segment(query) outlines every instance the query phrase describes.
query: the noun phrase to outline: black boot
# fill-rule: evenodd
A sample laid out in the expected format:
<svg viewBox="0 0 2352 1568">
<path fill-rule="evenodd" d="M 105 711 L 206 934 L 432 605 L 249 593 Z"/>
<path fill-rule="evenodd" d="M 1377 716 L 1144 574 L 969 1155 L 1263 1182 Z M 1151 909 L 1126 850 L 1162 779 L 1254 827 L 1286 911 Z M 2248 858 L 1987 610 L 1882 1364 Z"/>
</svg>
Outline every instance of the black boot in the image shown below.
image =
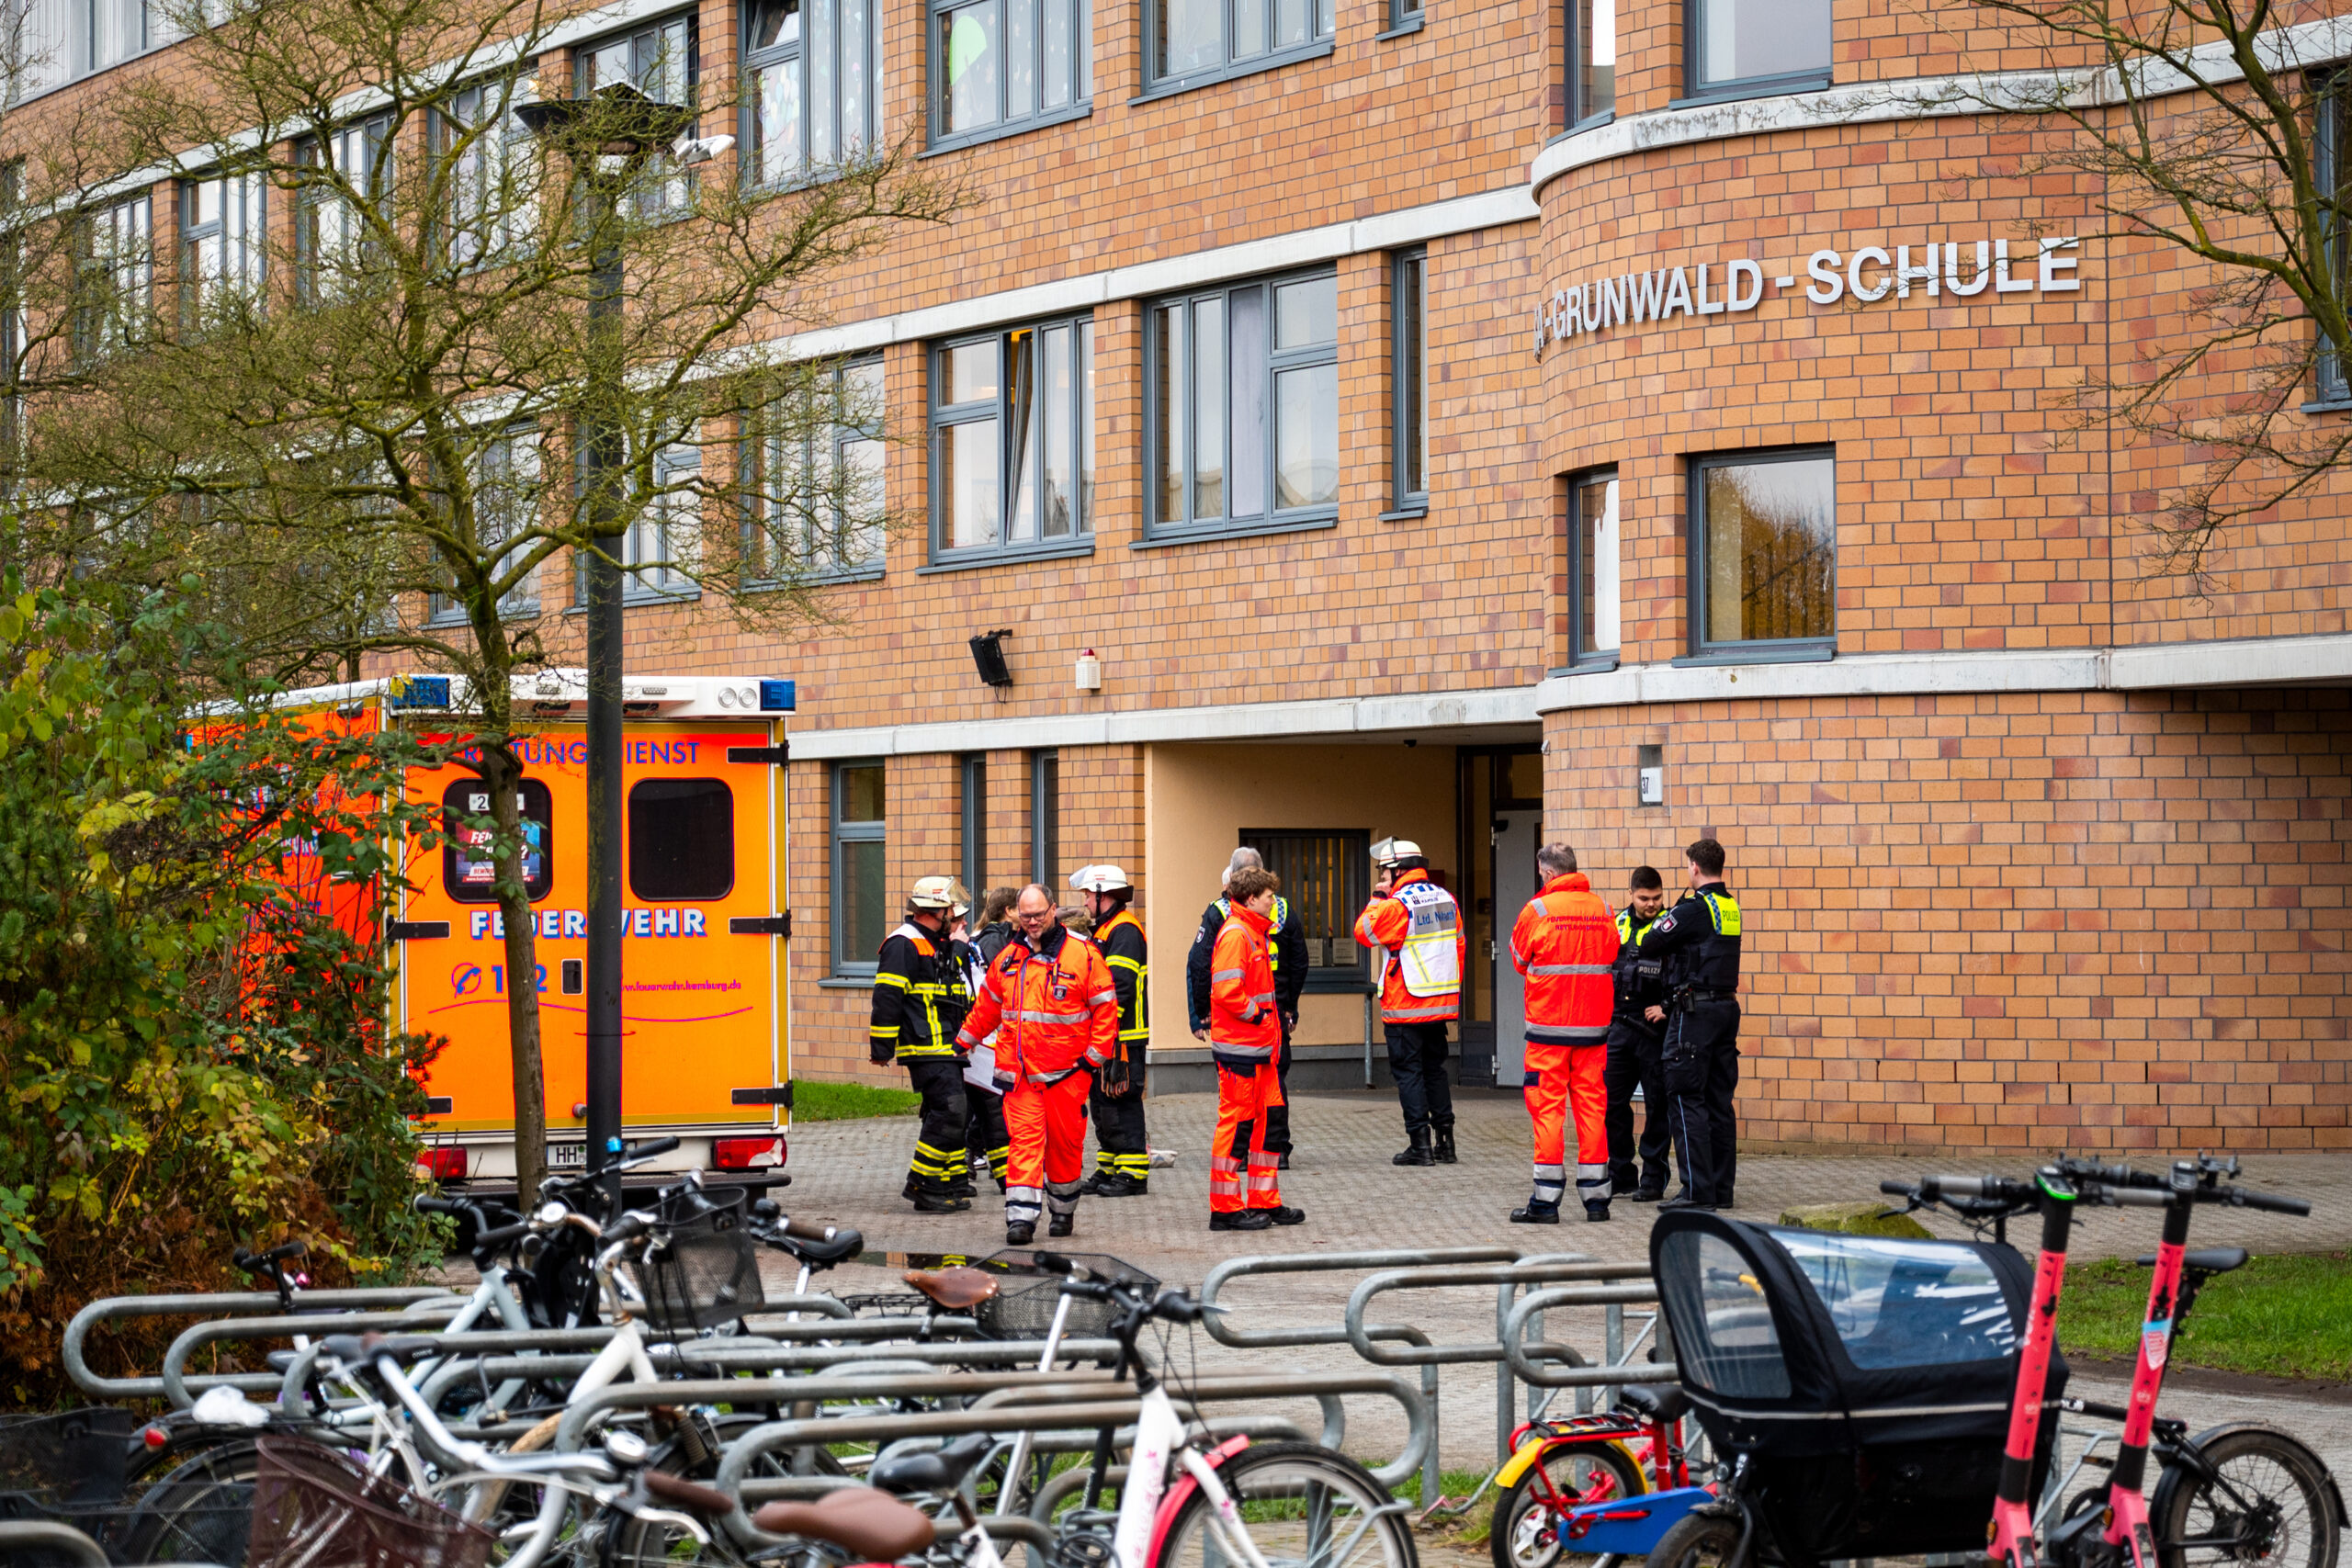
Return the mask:
<svg viewBox="0 0 2352 1568">
<path fill-rule="evenodd" d="M 1400 1167 L 1430 1167 L 1437 1162 L 1432 1151 L 1430 1134 L 1427 1129 L 1414 1129 L 1409 1131 L 1410 1147 L 1392 1156 L 1392 1164 Z"/>
<path fill-rule="evenodd" d="M 1453 1127 L 1450 1123 L 1434 1128 L 1434 1161 L 1439 1164 L 1451 1165 L 1458 1163 Z"/>
<path fill-rule="evenodd" d="M 950 1191 L 940 1193 L 919 1191 L 911 1201 L 917 1213 L 955 1213 L 969 1211 L 972 1199 Z"/>
<path fill-rule="evenodd" d="M 1532 1198 L 1525 1207 L 1512 1211 L 1510 1216 L 1510 1223 L 1528 1224 L 1548 1224 L 1556 1225 L 1559 1222 L 1559 1206 L 1557 1201 L 1546 1203 Z"/>
<path fill-rule="evenodd" d="M 1048 1237 L 1069 1237 L 1074 1234 L 1074 1215 L 1054 1215 L 1049 1217 L 1048 1225 Z"/>
<path fill-rule="evenodd" d="M 1008 1223 L 1006 1233 L 1006 1244 L 1011 1247 L 1027 1247 L 1033 1242 L 1035 1231 L 1034 1224 L 1029 1223 Z"/>
</svg>

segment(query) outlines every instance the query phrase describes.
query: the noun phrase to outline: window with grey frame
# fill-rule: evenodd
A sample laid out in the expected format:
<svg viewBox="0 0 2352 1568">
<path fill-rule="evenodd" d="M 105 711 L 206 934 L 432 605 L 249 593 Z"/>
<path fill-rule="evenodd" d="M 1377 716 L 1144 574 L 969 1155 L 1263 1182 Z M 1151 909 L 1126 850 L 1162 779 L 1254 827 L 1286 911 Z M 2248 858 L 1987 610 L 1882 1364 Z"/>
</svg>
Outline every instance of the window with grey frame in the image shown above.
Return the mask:
<svg viewBox="0 0 2352 1568">
<path fill-rule="evenodd" d="M 1154 477 L 1150 532 L 1157 537 L 1249 532 L 1336 519 L 1339 461 L 1336 275 L 1325 272 L 1227 286 L 1154 304 L 1148 317 L 1148 457 Z"/>
<path fill-rule="evenodd" d="M 689 107 L 695 103 L 696 30 L 693 15 L 675 16 L 575 49 L 573 56 L 574 92 L 584 98 L 604 86 L 628 85 L 659 104 Z M 638 219 L 652 221 L 684 215 L 692 201 L 692 176 L 673 165 L 668 152 L 652 154 L 631 196 Z"/>
<path fill-rule="evenodd" d="M 84 364 L 97 362 L 146 340 L 153 326 L 153 196 L 143 193 L 86 211 L 79 224 L 75 259 L 74 342 L 77 358 Z"/>
<path fill-rule="evenodd" d="M 1144 0 L 1148 50 L 1146 91 L 1174 90 L 1208 83 L 1328 51 L 1335 31 L 1335 0 Z"/>
<path fill-rule="evenodd" d="M 1059 850 L 1059 807 L 1060 803 L 1058 753 L 1055 750 L 1040 750 L 1030 753 L 1030 815 L 1033 880 L 1048 890 L 1059 903 L 1063 892 L 1058 879 Z"/>
<path fill-rule="evenodd" d="M 932 555 L 935 563 L 983 563 L 995 556 L 1091 548 L 1094 471 L 1092 321 L 1078 319 L 1021 327 L 940 344 L 932 355 L 933 498 Z"/>
<path fill-rule="evenodd" d="M 929 57 L 933 63 L 929 132 L 933 147 L 959 145 L 1082 116 L 1091 109 L 1090 0 L 929 0 Z"/>
<path fill-rule="evenodd" d="M 837 364 L 814 391 L 815 407 L 771 406 L 746 414 L 746 490 L 741 544 L 744 580 L 754 587 L 877 575 L 885 564 L 886 522 L 883 361 L 876 355 Z"/>
<path fill-rule="evenodd" d="M 451 95 L 434 121 L 436 155 L 448 163 L 447 230 L 448 263 L 460 267 L 497 265 L 527 251 L 537 238 L 538 164 L 534 138 L 515 110 L 536 97 L 536 78 L 514 75 L 470 85 Z"/>
<path fill-rule="evenodd" d="M 1732 97 L 1814 90 L 1831 85 L 1834 60 L 1831 0 L 1686 0 L 1686 96 L 1690 98 Z"/>
<path fill-rule="evenodd" d="M 1427 252 L 1417 250 L 1397 254 L 1392 267 L 1392 420 L 1393 457 L 1392 505 L 1398 513 L 1428 509 L 1427 355 Z"/>
<path fill-rule="evenodd" d="M 2328 195 L 2326 227 L 2327 276 L 2339 302 L 2352 301 L 2352 188 L 2347 188 L 2344 155 L 2347 128 L 2346 94 L 2352 91 L 2352 73 L 2338 71 L 2314 74 L 2312 80 L 2314 118 L 2312 138 L 2314 186 Z M 2344 358 L 2321 331 L 2314 347 L 2314 400 L 2324 404 L 2352 404 L 2352 379 Z"/>
<path fill-rule="evenodd" d="M 1615 468 L 1589 470 L 1571 479 L 1569 489 L 1569 666 L 1614 664 L 1620 648 L 1622 601 L 1619 480 Z"/>
<path fill-rule="evenodd" d="M 470 455 L 475 535 L 483 558 L 499 576 L 508 569 L 500 548 L 533 525 L 541 499 L 540 436 L 536 425 L 524 421 L 485 437 Z M 539 612 L 538 572 L 536 567 L 501 595 L 498 607 L 502 617 L 527 617 Z M 431 623 L 454 626 L 465 622 L 466 607 L 449 593 L 434 593 L 427 601 Z"/>
<path fill-rule="evenodd" d="M 1690 590 L 1694 655 L 1748 660 L 1827 657 L 1834 650 L 1836 554 L 1835 450 L 1816 447 L 1710 455 L 1689 463 Z"/>
<path fill-rule="evenodd" d="M 307 140 L 298 161 L 308 171 L 299 177 L 297 209 L 298 276 L 301 297 L 310 303 L 330 302 L 358 283 L 376 262 L 380 251 L 373 237 L 374 221 L 389 220 L 390 212 L 363 210 L 362 203 L 374 207 L 392 187 L 394 153 L 389 142 L 390 117 L 376 116 L 343 126 L 322 139 Z"/>
<path fill-rule="evenodd" d="M 1389 0 L 1387 25 L 1386 31 L 1393 33 L 1418 28 L 1423 20 L 1425 0 Z"/>
<path fill-rule="evenodd" d="M 960 867 L 962 880 L 971 900 L 977 905 L 985 896 L 988 874 L 987 834 L 987 760 L 984 753 L 966 753 L 959 757 Z M 976 908 L 972 918 L 976 925 L 979 916 Z"/>
<path fill-rule="evenodd" d="M 1291 923 L 1306 942 L 1309 991 L 1363 992 L 1371 987 L 1370 953 L 1353 942 L 1353 922 L 1369 897 L 1369 833 L 1362 830 L 1277 831 L 1244 829 L 1238 843 L 1258 852 L 1269 870 L 1281 879 L 1281 895 L 1289 905 Z"/>
<path fill-rule="evenodd" d="M 1612 115 L 1617 0 L 1566 0 L 1567 14 L 1567 126 L 1572 129 Z"/>
<path fill-rule="evenodd" d="M 215 172 L 182 182 L 180 189 L 180 306 L 183 321 L 193 329 L 234 311 L 260 304 L 265 285 L 266 254 L 266 180 L 258 170 L 223 174 Z"/>
<path fill-rule="evenodd" d="M 754 0 L 745 6 L 743 139 L 743 180 L 754 187 L 786 187 L 810 176 L 812 172 L 852 161 L 876 143 L 883 66 L 879 0 Z"/>
<path fill-rule="evenodd" d="M 884 762 L 877 759 L 842 761 L 833 765 L 831 775 L 831 919 L 832 974 L 845 977 L 870 978 L 876 971 L 879 949 L 889 929 L 890 908 L 887 874 L 887 797 Z"/>
</svg>

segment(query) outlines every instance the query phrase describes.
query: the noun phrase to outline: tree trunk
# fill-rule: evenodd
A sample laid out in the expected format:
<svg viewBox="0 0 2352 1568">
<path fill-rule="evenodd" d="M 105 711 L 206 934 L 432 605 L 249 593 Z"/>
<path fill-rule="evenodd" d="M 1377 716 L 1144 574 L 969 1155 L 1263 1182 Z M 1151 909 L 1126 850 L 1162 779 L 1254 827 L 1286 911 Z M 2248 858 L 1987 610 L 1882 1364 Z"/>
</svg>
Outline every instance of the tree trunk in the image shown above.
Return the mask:
<svg viewBox="0 0 2352 1568">
<path fill-rule="evenodd" d="M 503 917 L 514 1118 L 514 1155 L 519 1210 L 529 1213 L 546 1173 L 547 1111 L 535 922 L 526 886 L 520 790 L 523 773 L 501 725 L 497 740 L 485 736 L 479 745 L 481 771 L 491 795 L 497 833 L 496 863 L 498 905 Z"/>
</svg>

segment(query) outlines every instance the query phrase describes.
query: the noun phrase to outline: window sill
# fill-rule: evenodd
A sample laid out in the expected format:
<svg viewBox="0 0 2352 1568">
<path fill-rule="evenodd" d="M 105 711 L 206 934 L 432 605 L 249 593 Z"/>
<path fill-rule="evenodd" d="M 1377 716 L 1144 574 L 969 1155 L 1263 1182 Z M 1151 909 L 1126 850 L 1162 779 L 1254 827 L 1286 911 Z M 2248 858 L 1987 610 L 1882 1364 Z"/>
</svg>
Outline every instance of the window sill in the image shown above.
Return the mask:
<svg viewBox="0 0 2352 1568">
<path fill-rule="evenodd" d="M 743 584 L 739 592 L 746 593 L 786 592 L 800 588 L 820 588 L 880 581 L 886 574 L 885 565 L 877 564 L 810 573 L 791 581 L 755 581 Z"/>
<path fill-rule="evenodd" d="M 1265 536 L 1338 528 L 1339 519 L 1335 512 L 1295 520 L 1283 520 L 1245 528 L 1189 529 L 1182 532 L 1168 531 L 1131 542 L 1129 548 L 1142 550 L 1255 539 Z"/>
<path fill-rule="evenodd" d="M 1548 678 L 1561 678 L 1613 672 L 1620 667 L 1620 659 L 1614 654 L 1582 659 L 1565 666 L 1549 669 L 1544 672 Z"/>
<path fill-rule="evenodd" d="M 1826 71 L 1797 73 L 1724 84 L 1685 97 L 1670 100 L 1667 107 L 1671 111 L 1737 101 L 1824 90 L 1833 85 L 1833 73 Z"/>
<path fill-rule="evenodd" d="M 1089 118 L 1092 112 L 1091 98 L 1032 117 L 934 141 L 917 155 L 922 158 L 939 156 Z"/>
<path fill-rule="evenodd" d="M 1735 645 L 1673 659 L 1668 662 L 1671 668 L 1700 668 L 1804 662 L 1826 662 L 1835 659 L 1835 644 L 1821 642 Z"/>
<path fill-rule="evenodd" d="M 2319 399 L 2300 405 L 2298 412 L 2306 415 L 2352 412 L 2352 397 L 2331 399 Z"/>
<path fill-rule="evenodd" d="M 1387 29 L 1374 35 L 1374 41 L 1385 41 L 1409 36 L 1422 30 L 1426 25 L 1426 14 L 1417 13 Z"/>
<path fill-rule="evenodd" d="M 875 977 L 841 975 L 832 975 L 820 978 L 816 983 L 820 989 L 871 990 L 875 984 Z"/>
<path fill-rule="evenodd" d="M 1216 70 L 1155 85 L 1127 101 L 1131 107 L 1301 62 L 1327 57 L 1334 52 L 1334 41 L 1327 38 L 1312 44 L 1250 60 Z"/>
<path fill-rule="evenodd" d="M 1046 546 L 1025 546 L 986 550 L 959 555 L 944 555 L 915 570 L 918 576 L 1026 564 L 1091 555 L 1096 547 L 1091 535 L 1067 542 Z"/>
<path fill-rule="evenodd" d="M 1380 513 L 1376 520 L 1383 523 L 1391 523 L 1424 519 L 1429 513 L 1430 508 L 1426 501 L 1417 502 L 1408 502 L 1394 510 Z"/>
<path fill-rule="evenodd" d="M 622 602 L 624 611 L 642 608 L 693 604 L 703 597 L 699 589 L 676 592 L 642 593 L 625 593 Z M 589 607 L 583 604 L 575 604 L 563 613 L 568 615 L 585 615 Z"/>
<path fill-rule="evenodd" d="M 1544 143 L 1546 147 L 1572 137 L 1602 128 L 1613 123 L 1616 117 L 1612 108 L 1573 123 L 1552 137 Z"/>
</svg>

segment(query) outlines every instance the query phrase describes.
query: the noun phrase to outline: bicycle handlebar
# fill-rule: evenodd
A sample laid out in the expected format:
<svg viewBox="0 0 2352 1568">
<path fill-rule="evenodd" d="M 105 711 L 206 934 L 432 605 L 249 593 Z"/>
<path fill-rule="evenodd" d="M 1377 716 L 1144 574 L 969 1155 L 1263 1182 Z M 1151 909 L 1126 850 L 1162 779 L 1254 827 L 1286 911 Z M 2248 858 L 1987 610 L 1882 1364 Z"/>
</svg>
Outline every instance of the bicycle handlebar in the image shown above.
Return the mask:
<svg viewBox="0 0 2352 1568">
<path fill-rule="evenodd" d="M 265 1269 L 269 1265 L 287 1259 L 306 1257 L 308 1250 L 307 1242 L 296 1239 L 258 1255 L 240 1247 L 232 1256 L 232 1264 L 241 1269 L 251 1272 Z"/>
<path fill-rule="evenodd" d="M 2306 1200 L 2270 1194 L 2233 1187 L 2213 1189 L 2217 1199 L 2231 1205 L 2297 1216 L 2308 1215 L 2312 1205 Z"/>
<path fill-rule="evenodd" d="M 522 1221 L 509 1225 L 478 1233 L 475 1238 L 475 1250 L 478 1254 L 510 1244 L 530 1234 L 534 1227 L 530 1221 Z"/>
</svg>

